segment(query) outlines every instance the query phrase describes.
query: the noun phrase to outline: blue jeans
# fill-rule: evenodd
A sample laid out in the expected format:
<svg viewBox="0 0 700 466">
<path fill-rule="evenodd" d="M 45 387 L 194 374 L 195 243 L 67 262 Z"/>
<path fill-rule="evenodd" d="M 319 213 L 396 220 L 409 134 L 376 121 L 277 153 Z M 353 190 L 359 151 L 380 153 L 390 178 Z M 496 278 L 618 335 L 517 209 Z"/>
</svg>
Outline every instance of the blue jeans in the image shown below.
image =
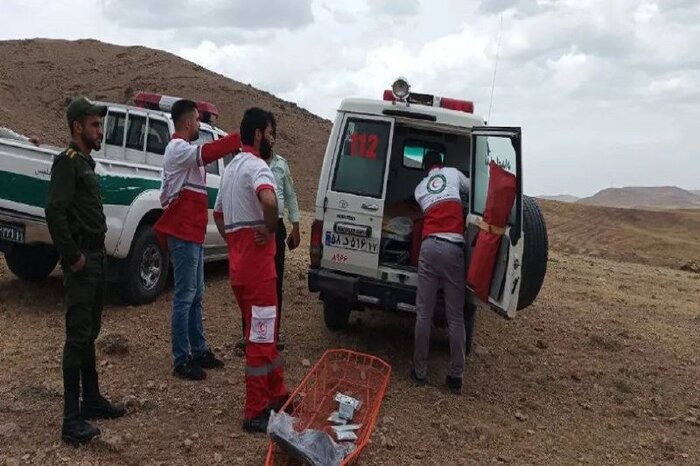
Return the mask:
<svg viewBox="0 0 700 466">
<path fill-rule="evenodd" d="M 204 333 L 202 315 L 203 309 L 204 275 L 203 245 L 182 240 L 169 236 L 167 236 L 168 246 L 173 265 L 174 279 L 174 293 L 172 311 L 172 349 L 173 363 L 175 367 L 185 362 L 190 354 L 195 358 L 206 352 L 208 348 Z"/>
</svg>

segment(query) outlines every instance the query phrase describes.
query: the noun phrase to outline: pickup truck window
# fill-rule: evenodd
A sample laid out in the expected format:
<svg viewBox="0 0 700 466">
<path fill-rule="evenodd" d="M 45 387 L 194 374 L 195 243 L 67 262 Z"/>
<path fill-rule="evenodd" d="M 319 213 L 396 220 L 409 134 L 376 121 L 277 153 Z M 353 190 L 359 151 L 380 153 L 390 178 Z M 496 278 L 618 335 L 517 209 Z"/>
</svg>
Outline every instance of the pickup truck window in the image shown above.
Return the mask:
<svg viewBox="0 0 700 466">
<path fill-rule="evenodd" d="M 193 143 L 200 146 L 205 144 L 214 140 L 214 134 L 207 130 L 201 129 L 200 128 L 198 140 L 193 141 Z M 205 168 L 207 173 L 215 175 L 219 175 L 219 166 L 218 161 L 207 164 Z"/>
<path fill-rule="evenodd" d="M 365 120 L 353 118 L 347 120 L 336 164 L 332 187 L 333 191 L 378 198 L 382 198 L 390 129 L 390 123 L 385 121 Z"/>
<path fill-rule="evenodd" d="M 164 155 L 166 145 L 167 145 L 170 139 L 168 126 L 166 122 L 161 120 L 149 119 L 149 124 L 147 144 L 147 152 Z"/>
<path fill-rule="evenodd" d="M 124 139 L 125 117 L 125 113 L 115 113 L 110 111 L 107 117 L 107 120 L 105 132 L 105 144 L 115 145 L 121 147 L 122 147 Z"/>
<path fill-rule="evenodd" d="M 127 138 L 126 143 L 126 148 L 138 150 L 142 151 L 144 147 L 144 138 L 146 123 L 146 118 L 142 116 L 130 115 L 129 117 Z"/>
</svg>

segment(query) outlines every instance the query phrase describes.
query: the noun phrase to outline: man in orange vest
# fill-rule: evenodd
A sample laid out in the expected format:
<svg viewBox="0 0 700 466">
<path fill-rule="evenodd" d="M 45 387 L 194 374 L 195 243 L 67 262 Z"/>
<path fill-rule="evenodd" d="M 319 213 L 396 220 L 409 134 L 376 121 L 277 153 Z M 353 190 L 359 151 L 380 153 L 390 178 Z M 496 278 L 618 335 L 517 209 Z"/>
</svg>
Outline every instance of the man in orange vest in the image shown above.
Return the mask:
<svg viewBox="0 0 700 466">
<path fill-rule="evenodd" d="M 190 143 L 199 137 L 199 125 L 197 104 L 190 100 L 178 100 L 172 107 L 171 114 L 176 131 L 171 140 L 165 148 L 161 200 L 164 212 L 154 226 L 155 231 L 170 253 L 174 271 L 174 294 L 172 312 L 172 353 L 175 376 L 191 380 L 201 380 L 207 378 L 204 369 L 223 367 L 223 362 L 216 358 L 206 342 L 202 320 L 204 284 L 203 246 L 208 222 L 208 201 L 205 166 L 237 150 L 240 146 L 240 135 L 235 133 L 200 146 Z"/>
<path fill-rule="evenodd" d="M 242 313 L 244 324 L 246 366 L 245 371 L 246 393 L 243 429 L 250 432 L 266 432 L 270 409 L 278 411 L 289 395 L 284 382 L 283 360 L 276 347 L 279 318 L 275 258 L 276 247 L 275 234 L 278 224 L 278 212 L 275 179 L 269 165 L 272 154 L 272 127 L 274 119 L 271 113 L 259 108 L 250 108 L 245 112 L 240 128 L 243 149 L 227 166 L 222 177 L 221 184 L 214 211 L 214 216 L 219 232 L 226 240 L 228 247 L 230 280 L 236 300 Z"/>
</svg>

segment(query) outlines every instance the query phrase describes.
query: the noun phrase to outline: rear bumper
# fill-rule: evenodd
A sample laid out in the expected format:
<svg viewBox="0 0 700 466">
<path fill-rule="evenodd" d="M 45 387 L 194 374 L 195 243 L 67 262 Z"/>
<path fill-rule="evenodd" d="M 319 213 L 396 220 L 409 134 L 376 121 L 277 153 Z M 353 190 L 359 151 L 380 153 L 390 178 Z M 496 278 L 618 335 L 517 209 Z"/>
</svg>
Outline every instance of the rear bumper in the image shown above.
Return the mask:
<svg viewBox="0 0 700 466">
<path fill-rule="evenodd" d="M 353 275 L 348 275 L 325 269 L 308 269 L 308 287 L 310 292 L 317 292 L 324 296 L 331 296 L 344 299 L 353 304 L 361 303 L 388 310 L 397 310 L 411 312 L 415 312 L 416 292 L 415 287 L 405 286 Z"/>
<path fill-rule="evenodd" d="M 23 225 L 25 232 L 24 236 L 26 244 L 37 243 L 42 243 L 53 244 L 45 218 L 35 216 L 4 208 L 0 208 L 0 222 L 19 225 Z"/>
</svg>

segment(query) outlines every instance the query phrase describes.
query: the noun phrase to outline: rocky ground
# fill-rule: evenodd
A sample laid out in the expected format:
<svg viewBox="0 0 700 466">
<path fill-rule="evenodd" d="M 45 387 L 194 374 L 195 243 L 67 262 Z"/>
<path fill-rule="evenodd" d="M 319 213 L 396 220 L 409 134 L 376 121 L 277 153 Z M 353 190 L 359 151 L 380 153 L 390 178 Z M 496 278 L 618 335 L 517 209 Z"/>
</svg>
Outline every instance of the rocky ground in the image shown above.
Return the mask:
<svg viewBox="0 0 700 466">
<path fill-rule="evenodd" d="M 696 344 L 700 339 L 700 275 L 652 265 L 641 265 L 557 252 L 551 253 L 546 283 L 536 303 L 509 322 L 484 309 L 478 312 L 474 351 L 468 361 L 463 394 L 455 397 L 442 388 L 448 351 L 444 332 L 437 332 L 431 355 L 431 385 L 423 388 L 413 387 L 408 378 L 411 356 L 412 318 L 380 313 L 355 313 L 348 331 L 332 334 L 323 326 L 320 303 L 305 288 L 306 249 L 302 248 L 289 255 L 286 277 L 286 306 L 282 324 L 288 347 L 285 352 L 287 379 L 294 388 L 326 348 L 351 348 L 381 356 L 392 365 L 392 377 L 371 442 L 362 456 L 362 464 L 696 464 L 700 463 L 700 359 Z M 240 317 L 228 286 L 225 266 L 214 264 L 207 267 L 206 328 L 209 340 L 226 362 L 225 370 L 209 372 L 208 380 L 196 383 L 173 378 L 169 363 L 169 318 L 172 289 L 151 305 L 130 308 L 111 295 L 104 314 L 98 361 L 104 393 L 128 402 L 130 414 L 119 420 L 99 422 L 103 439 L 76 450 L 59 442 L 62 401 L 60 358 L 63 336 L 62 288 L 58 271 L 44 284 L 30 284 L 17 281 L 0 261 L 0 464 L 125 464 L 129 465 L 230 464 L 263 464 L 268 441 L 265 436 L 245 434 L 241 429 L 244 360 L 232 345 L 240 337 Z"/>
</svg>

